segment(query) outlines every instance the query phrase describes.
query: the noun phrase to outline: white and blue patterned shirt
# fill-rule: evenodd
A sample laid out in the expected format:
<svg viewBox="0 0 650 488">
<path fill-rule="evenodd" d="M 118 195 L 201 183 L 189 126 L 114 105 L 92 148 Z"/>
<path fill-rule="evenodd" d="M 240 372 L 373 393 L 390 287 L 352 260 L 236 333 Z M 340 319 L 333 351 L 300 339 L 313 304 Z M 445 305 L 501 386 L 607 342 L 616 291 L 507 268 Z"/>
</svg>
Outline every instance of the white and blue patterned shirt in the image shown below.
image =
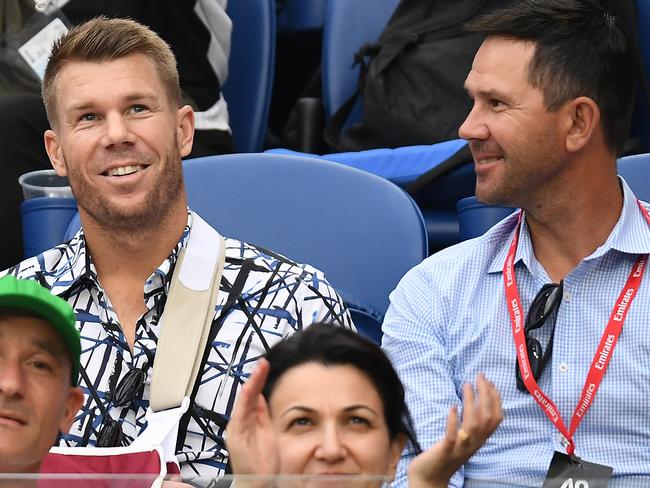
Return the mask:
<svg viewBox="0 0 650 488">
<path fill-rule="evenodd" d="M 452 486 L 503 482 L 529 486 L 541 486 L 555 450 L 565 452 L 564 440 L 529 394 L 517 390 L 515 378 L 516 354 L 505 296 L 502 270 L 517 221 L 514 213 L 481 236 L 439 252 L 408 272 L 391 295 L 391 303 L 383 325 L 383 346 L 405 384 L 407 399 L 420 443 L 425 450 L 443 435 L 446 418 L 451 404 L 462 406 L 462 384 L 475 382 L 478 372 L 484 372 L 496 385 L 503 401 L 504 421 L 486 443 L 452 479 Z M 650 229 L 629 187 L 621 180 L 625 203 L 620 218 L 605 243 L 584 260 L 564 278 L 564 293 L 557 315 L 552 355 L 538 382 L 541 389 L 555 402 L 566 425 L 570 422 L 593 358 L 609 317 L 637 257 L 650 252 Z M 613 481 L 623 485 L 650 486 L 650 273 L 646 273 L 623 326 L 621 336 L 594 402 L 575 433 L 576 454 L 585 460 L 613 466 Z M 528 309 L 535 295 L 550 278 L 535 257 L 527 225 L 522 225 L 515 260 L 516 278 L 524 309 Z M 414 454 L 405 451 L 394 486 L 406 486 L 406 467 Z M 552 317 L 532 333 L 546 347 L 552 325 Z"/>
<path fill-rule="evenodd" d="M 181 423 L 177 455 L 183 479 L 218 476 L 224 473 L 228 459 L 223 436 L 234 402 L 235 395 L 253 369 L 255 362 L 271 346 L 287 336 L 316 321 L 323 321 L 351 327 L 351 320 L 337 293 L 327 282 L 321 272 L 311 266 L 297 264 L 277 254 L 234 239 L 226 239 L 226 259 L 218 297 L 205 365 L 198 379 L 189 413 Z M 95 446 L 99 432 L 108 417 L 121 423 L 123 445 L 128 445 L 145 428 L 153 361 L 160 332 L 158 322 L 163 310 L 177 257 L 188 237 L 193 213 L 189 212 L 187 225 L 178 245 L 144 284 L 144 299 L 148 311 L 137 321 L 134 348 L 131 352 L 114 311 L 98 280 L 93 262 L 87 251 L 82 230 L 70 241 L 22 262 L 7 272 L 21 278 L 34 279 L 71 304 L 75 311 L 81 338 L 81 386 L 85 394 L 84 403 L 70 431 L 62 437 L 62 446 Z M 143 394 L 122 408 L 112 405 L 111 393 L 122 378 L 133 368 L 140 368 L 147 374 Z"/>
</svg>

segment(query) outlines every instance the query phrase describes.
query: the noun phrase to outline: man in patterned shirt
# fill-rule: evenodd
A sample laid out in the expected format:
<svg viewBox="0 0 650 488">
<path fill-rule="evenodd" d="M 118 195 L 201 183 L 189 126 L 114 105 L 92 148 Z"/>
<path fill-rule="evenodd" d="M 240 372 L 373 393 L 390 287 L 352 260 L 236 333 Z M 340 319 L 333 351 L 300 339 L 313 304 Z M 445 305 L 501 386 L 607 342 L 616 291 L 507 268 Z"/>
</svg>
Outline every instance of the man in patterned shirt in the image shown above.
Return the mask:
<svg viewBox="0 0 650 488">
<path fill-rule="evenodd" d="M 8 271 L 18 277 L 35 279 L 74 306 L 82 343 L 81 380 L 85 401 L 70 431 L 62 438 L 63 445 L 94 446 L 129 445 L 144 428 L 152 370 L 160 329 L 160 322 L 179 251 L 184 248 L 198 216 L 187 208 L 180 159 L 191 151 L 195 117 L 190 106 L 182 106 L 174 57 L 167 45 L 154 32 L 130 20 L 97 18 L 70 30 L 53 48 L 43 83 L 43 97 L 51 127 L 45 134 L 45 147 L 56 172 L 68 176 L 79 207 L 82 230 L 69 242 L 23 262 Z M 189 411 L 181 421 L 176 451 L 184 479 L 225 473 L 228 459 L 223 437 L 235 395 L 257 360 L 273 343 L 317 320 L 351 327 L 350 318 L 339 297 L 318 270 L 233 239 L 226 239 L 226 257 L 211 330 L 205 351 L 197 351 L 204 361 L 194 388 Z"/>
<path fill-rule="evenodd" d="M 479 237 L 459 244 L 430 257 L 407 274 L 395 290 L 383 326 L 383 344 L 402 379 L 420 443 L 426 448 L 442 435 L 449 404 L 462 404 L 462 385 L 481 371 L 496 384 L 503 402 L 504 422 L 453 478 L 451 486 L 492 486 L 499 483 L 532 486 L 605 486 L 611 474 L 613 486 L 646 486 L 650 484 L 649 358 L 650 276 L 645 267 L 650 249 L 649 204 L 639 202 L 626 182 L 617 177 L 616 156 L 627 139 L 635 87 L 633 48 L 625 38 L 625 25 L 603 9 L 600 0 L 522 0 L 477 21 L 471 27 L 486 36 L 464 84 L 474 105 L 458 133 L 468 142 L 475 161 L 476 195 L 482 202 L 522 208 Z M 413 453 L 403 455 L 395 486 L 407 486 L 406 469 Z"/>
</svg>

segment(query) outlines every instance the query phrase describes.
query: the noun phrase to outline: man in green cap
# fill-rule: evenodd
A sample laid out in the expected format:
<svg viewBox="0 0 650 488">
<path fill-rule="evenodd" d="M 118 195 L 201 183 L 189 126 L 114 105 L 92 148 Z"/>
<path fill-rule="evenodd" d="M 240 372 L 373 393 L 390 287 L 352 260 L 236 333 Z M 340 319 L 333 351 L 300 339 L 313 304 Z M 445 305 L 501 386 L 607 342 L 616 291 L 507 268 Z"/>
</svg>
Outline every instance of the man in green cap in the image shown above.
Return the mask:
<svg viewBox="0 0 650 488">
<path fill-rule="evenodd" d="M 11 276 L 0 278 L 0 473 L 25 473 L 38 472 L 43 458 L 55 442 L 59 433 L 68 431 L 83 400 L 83 394 L 78 385 L 80 346 L 79 334 L 74 325 L 75 317 L 70 305 L 62 299 L 53 295 L 35 281 L 19 280 Z"/>
</svg>

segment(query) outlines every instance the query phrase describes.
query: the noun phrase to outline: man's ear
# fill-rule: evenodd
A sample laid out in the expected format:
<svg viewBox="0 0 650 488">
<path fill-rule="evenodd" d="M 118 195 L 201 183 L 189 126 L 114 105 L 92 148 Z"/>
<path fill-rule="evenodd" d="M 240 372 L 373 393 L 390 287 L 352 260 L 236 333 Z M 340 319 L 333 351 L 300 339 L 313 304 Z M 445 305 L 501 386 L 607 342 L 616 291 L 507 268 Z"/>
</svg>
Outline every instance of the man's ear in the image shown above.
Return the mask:
<svg viewBox="0 0 650 488">
<path fill-rule="evenodd" d="M 177 144 L 181 158 L 189 155 L 192 149 L 195 126 L 195 121 L 194 112 L 191 106 L 186 105 L 178 109 L 177 114 Z"/>
<path fill-rule="evenodd" d="M 67 395 L 64 414 L 59 424 L 59 428 L 61 432 L 66 433 L 68 432 L 73 423 L 77 413 L 83 404 L 84 395 L 80 387 L 70 387 Z"/>
<path fill-rule="evenodd" d="M 598 106 L 591 98 L 582 96 L 575 99 L 568 103 L 565 108 L 567 117 L 566 148 L 568 152 L 577 152 L 584 148 L 593 138 L 601 127 L 600 111 Z"/>
<path fill-rule="evenodd" d="M 51 163 L 58 176 L 67 176 L 67 170 L 58 136 L 53 130 L 49 129 L 44 134 L 44 140 L 45 148 Z"/>
<path fill-rule="evenodd" d="M 386 475 L 388 479 L 392 481 L 394 479 L 399 461 L 400 461 L 402 451 L 403 451 L 407 441 L 406 435 L 402 433 L 398 433 L 395 437 L 391 442 L 389 449 L 388 469 Z"/>
</svg>

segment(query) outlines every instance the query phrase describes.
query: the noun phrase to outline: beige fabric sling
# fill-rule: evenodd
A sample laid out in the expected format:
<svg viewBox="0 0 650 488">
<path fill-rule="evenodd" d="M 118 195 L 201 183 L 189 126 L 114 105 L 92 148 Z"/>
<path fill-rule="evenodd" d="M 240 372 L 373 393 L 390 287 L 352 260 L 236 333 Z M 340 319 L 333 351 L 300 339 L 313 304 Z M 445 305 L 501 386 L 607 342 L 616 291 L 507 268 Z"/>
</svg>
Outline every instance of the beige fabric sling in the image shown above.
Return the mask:
<svg viewBox="0 0 650 488">
<path fill-rule="evenodd" d="M 225 239 L 194 213 L 192 227 L 187 245 L 181 250 L 172 278 L 161 325 L 154 365 L 150 394 L 150 405 L 153 412 L 179 407 L 183 403 L 183 399 L 190 396 L 199 371 L 213 317 L 225 261 Z"/>
</svg>

